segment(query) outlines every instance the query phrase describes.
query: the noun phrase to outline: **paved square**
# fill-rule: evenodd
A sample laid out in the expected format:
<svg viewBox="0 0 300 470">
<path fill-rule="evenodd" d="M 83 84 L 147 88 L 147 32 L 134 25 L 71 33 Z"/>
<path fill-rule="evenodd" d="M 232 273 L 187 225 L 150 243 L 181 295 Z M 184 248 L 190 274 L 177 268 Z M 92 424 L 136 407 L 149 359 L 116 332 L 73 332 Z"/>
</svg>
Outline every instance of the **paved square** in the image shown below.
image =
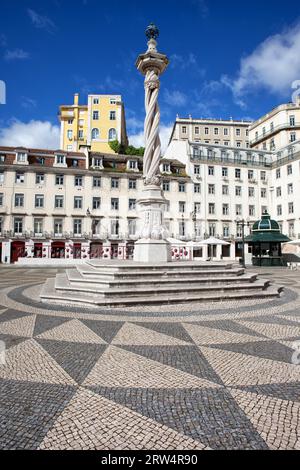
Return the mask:
<svg viewBox="0 0 300 470">
<path fill-rule="evenodd" d="M 0 272 L 0 339 L 6 344 L 6 364 L 0 366 L 0 449 L 277 449 L 300 449 L 300 366 L 292 362 L 293 342 L 300 339 L 300 274 L 279 267 L 273 271 L 262 269 L 261 276 L 284 284 L 286 288 L 280 299 L 215 303 L 210 305 L 194 303 L 159 307 L 104 309 L 86 309 L 68 306 L 48 306 L 40 303 L 38 297 L 42 281 L 58 272 L 54 269 L 21 269 L 1 267 Z"/>
</svg>

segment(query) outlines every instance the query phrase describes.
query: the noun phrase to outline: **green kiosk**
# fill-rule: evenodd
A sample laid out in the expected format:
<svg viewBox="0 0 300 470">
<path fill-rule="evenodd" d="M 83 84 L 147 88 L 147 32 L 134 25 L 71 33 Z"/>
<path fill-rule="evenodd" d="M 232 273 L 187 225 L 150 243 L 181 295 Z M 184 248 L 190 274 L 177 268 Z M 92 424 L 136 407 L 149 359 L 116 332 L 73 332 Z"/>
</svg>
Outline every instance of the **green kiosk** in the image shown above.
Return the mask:
<svg viewBox="0 0 300 470">
<path fill-rule="evenodd" d="M 261 220 L 255 222 L 252 228 L 251 234 L 245 238 L 245 242 L 252 248 L 252 264 L 255 266 L 279 266 L 283 265 L 281 246 L 281 244 L 290 241 L 289 238 L 281 233 L 279 225 L 276 221 L 271 219 L 269 214 L 265 211 L 262 216 Z"/>
</svg>

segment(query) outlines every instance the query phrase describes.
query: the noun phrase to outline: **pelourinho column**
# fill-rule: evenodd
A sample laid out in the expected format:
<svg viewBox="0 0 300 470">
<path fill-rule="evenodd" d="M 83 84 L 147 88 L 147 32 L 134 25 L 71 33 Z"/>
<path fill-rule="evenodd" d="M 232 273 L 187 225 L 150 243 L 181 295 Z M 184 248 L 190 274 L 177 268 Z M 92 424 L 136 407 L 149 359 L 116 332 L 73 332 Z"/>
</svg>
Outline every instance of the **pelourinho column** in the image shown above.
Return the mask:
<svg viewBox="0 0 300 470">
<path fill-rule="evenodd" d="M 142 197 L 138 202 L 142 217 L 142 226 L 139 236 L 139 240 L 135 243 L 134 254 L 134 260 L 141 262 L 152 262 L 154 263 L 171 261 L 171 247 L 166 239 L 168 234 L 163 224 L 163 206 L 166 201 L 162 195 L 159 167 L 161 156 L 161 146 L 159 134 L 160 112 L 158 104 L 158 96 L 160 84 L 159 79 L 160 75 L 164 72 L 169 62 L 167 56 L 159 53 L 157 50 L 157 44 L 156 40 L 159 34 L 157 27 L 151 23 L 146 30 L 146 35 L 148 39 L 148 49 L 146 53 L 139 56 L 136 62 L 136 67 L 145 77 L 145 104 L 146 116 L 144 126 L 145 150 L 143 160 L 143 184 Z"/>
</svg>

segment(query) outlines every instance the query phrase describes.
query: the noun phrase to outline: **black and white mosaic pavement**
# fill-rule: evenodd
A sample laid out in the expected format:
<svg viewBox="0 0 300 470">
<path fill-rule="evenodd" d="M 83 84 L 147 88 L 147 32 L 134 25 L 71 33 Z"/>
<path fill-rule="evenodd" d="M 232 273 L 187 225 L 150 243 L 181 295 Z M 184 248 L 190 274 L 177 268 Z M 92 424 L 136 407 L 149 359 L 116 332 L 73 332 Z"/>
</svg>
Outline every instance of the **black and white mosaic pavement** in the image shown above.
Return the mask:
<svg viewBox="0 0 300 470">
<path fill-rule="evenodd" d="M 292 362 L 295 341 L 300 339 L 300 301 L 298 297 L 300 274 L 279 268 L 269 275 L 285 284 L 286 288 L 281 298 L 270 301 L 246 301 L 217 304 L 192 304 L 173 306 L 96 310 L 44 305 L 37 298 L 41 283 L 48 277 L 55 276 L 57 270 L 0 268 L 0 338 L 5 344 L 5 363 L 0 366 L 0 449 L 276 449 L 300 449 L 300 366 Z"/>
</svg>

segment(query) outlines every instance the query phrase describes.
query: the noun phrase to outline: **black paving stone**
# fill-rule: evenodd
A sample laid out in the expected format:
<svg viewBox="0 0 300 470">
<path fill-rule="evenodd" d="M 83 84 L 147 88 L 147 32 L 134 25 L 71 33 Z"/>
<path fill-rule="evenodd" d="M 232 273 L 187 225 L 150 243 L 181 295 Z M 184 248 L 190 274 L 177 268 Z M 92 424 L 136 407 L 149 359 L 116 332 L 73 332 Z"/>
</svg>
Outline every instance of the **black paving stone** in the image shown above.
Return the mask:
<svg viewBox="0 0 300 470">
<path fill-rule="evenodd" d="M 245 414 L 237 404 L 227 390 L 222 389 L 131 389 L 96 387 L 88 387 L 96 393 L 154 420 L 161 423 L 214 449 L 267 449 L 268 447 Z"/>
<path fill-rule="evenodd" d="M 218 349 L 239 353 L 251 356 L 279 361 L 291 364 L 292 355 L 294 351 L 290 348 L 276 341 L 271 340 L 269 341 L 262 341 L 239 343 L 228 343 L 220 344 L 208 345 L 208 347 Z"/>
<path fill-rule="evenodd" d="M 62 412 L 76 391 L 74 387 L 51 384 L 45 384 L 39 383 L 8 380 L 0 380 L 0 449 L 24 449 L 29 450 L 36 449 L 40 444 L 55 421 Z"/>
<path fill-rule="evenodd" d="M 4 341 L 5 345 L 5 349 L 8 349 L 21 343 L 29 339 L 28 338 L 28 337 L 17 336 L 13 335 L 5 334 L 0 333 L 0 341 Z"/>
<path fill-rule="evenodd" d="M 118 345 L 118 347 L 161 363 L 175 368 L 200 378 L 206 379 L 220 385 L 224 385 L 221 379 L 217 374 L 197 346 L 138 346 L 128 346 Z"/>
<path fill-rule="evenodd" d="M 124 324 L 124 322 L 113 321 L 89 320 L 81 319 L 82 324 L 83 323 L 102 339 L 108 343 L 110 343 Z"/>
<path fill-rule="evenodd" d="M 193 343 L 192 339 L 187 332 L 180 323 L 162 322 L 161 323 L 155 322 L 135 322 L 136 325 L 153 330 L 160 333 L 188 342 Z"/>
<path fill-rule="evenodd" d="M 107 346 L 102 344 L 78 343 L 41 339 L 35 338 L 38 342 L 52 357 L 79 385 L 84 380 L 105 350 Z"/>
<path fill-rule="evenodd" d="M 12 309 L 7 309 L 6 311 L 1 314 L 0 315 L 0 322 L 4 322 L 12 320 L 19 319 L 25 317 L 32 316 L 33 314 Z"/>
<path fill-rule="evenodd" d="M 261 395 L 265 395 L 273 397 L 284 400 L 300 402 L 300 382 L 291 382 L 289 383 L 279 383 L 248 386 L 233 387 L 245 391 L 256 393 Z"/>
<path fill-rule="evenodd" d="M 34 328 L 33 336 L 36 336 L 41 334 L 49 330 L 61 325 L 66 322 L 71 320 L 67 317 L 62 317 L 46 315 L 37 315 Z"/>
<path fill-rule="evenodd" d="M 212 320 L 208 321 L 202 320 L 204 321 L 191 322 L 187 322 L 187 323 L 201 326 L 211 328 L 218 329 L 235 333 L 254 336 L 259 337 L 263 337 L 264 335 L 258 333 L 247 327 L 232 320 Z"/>
</svg>

